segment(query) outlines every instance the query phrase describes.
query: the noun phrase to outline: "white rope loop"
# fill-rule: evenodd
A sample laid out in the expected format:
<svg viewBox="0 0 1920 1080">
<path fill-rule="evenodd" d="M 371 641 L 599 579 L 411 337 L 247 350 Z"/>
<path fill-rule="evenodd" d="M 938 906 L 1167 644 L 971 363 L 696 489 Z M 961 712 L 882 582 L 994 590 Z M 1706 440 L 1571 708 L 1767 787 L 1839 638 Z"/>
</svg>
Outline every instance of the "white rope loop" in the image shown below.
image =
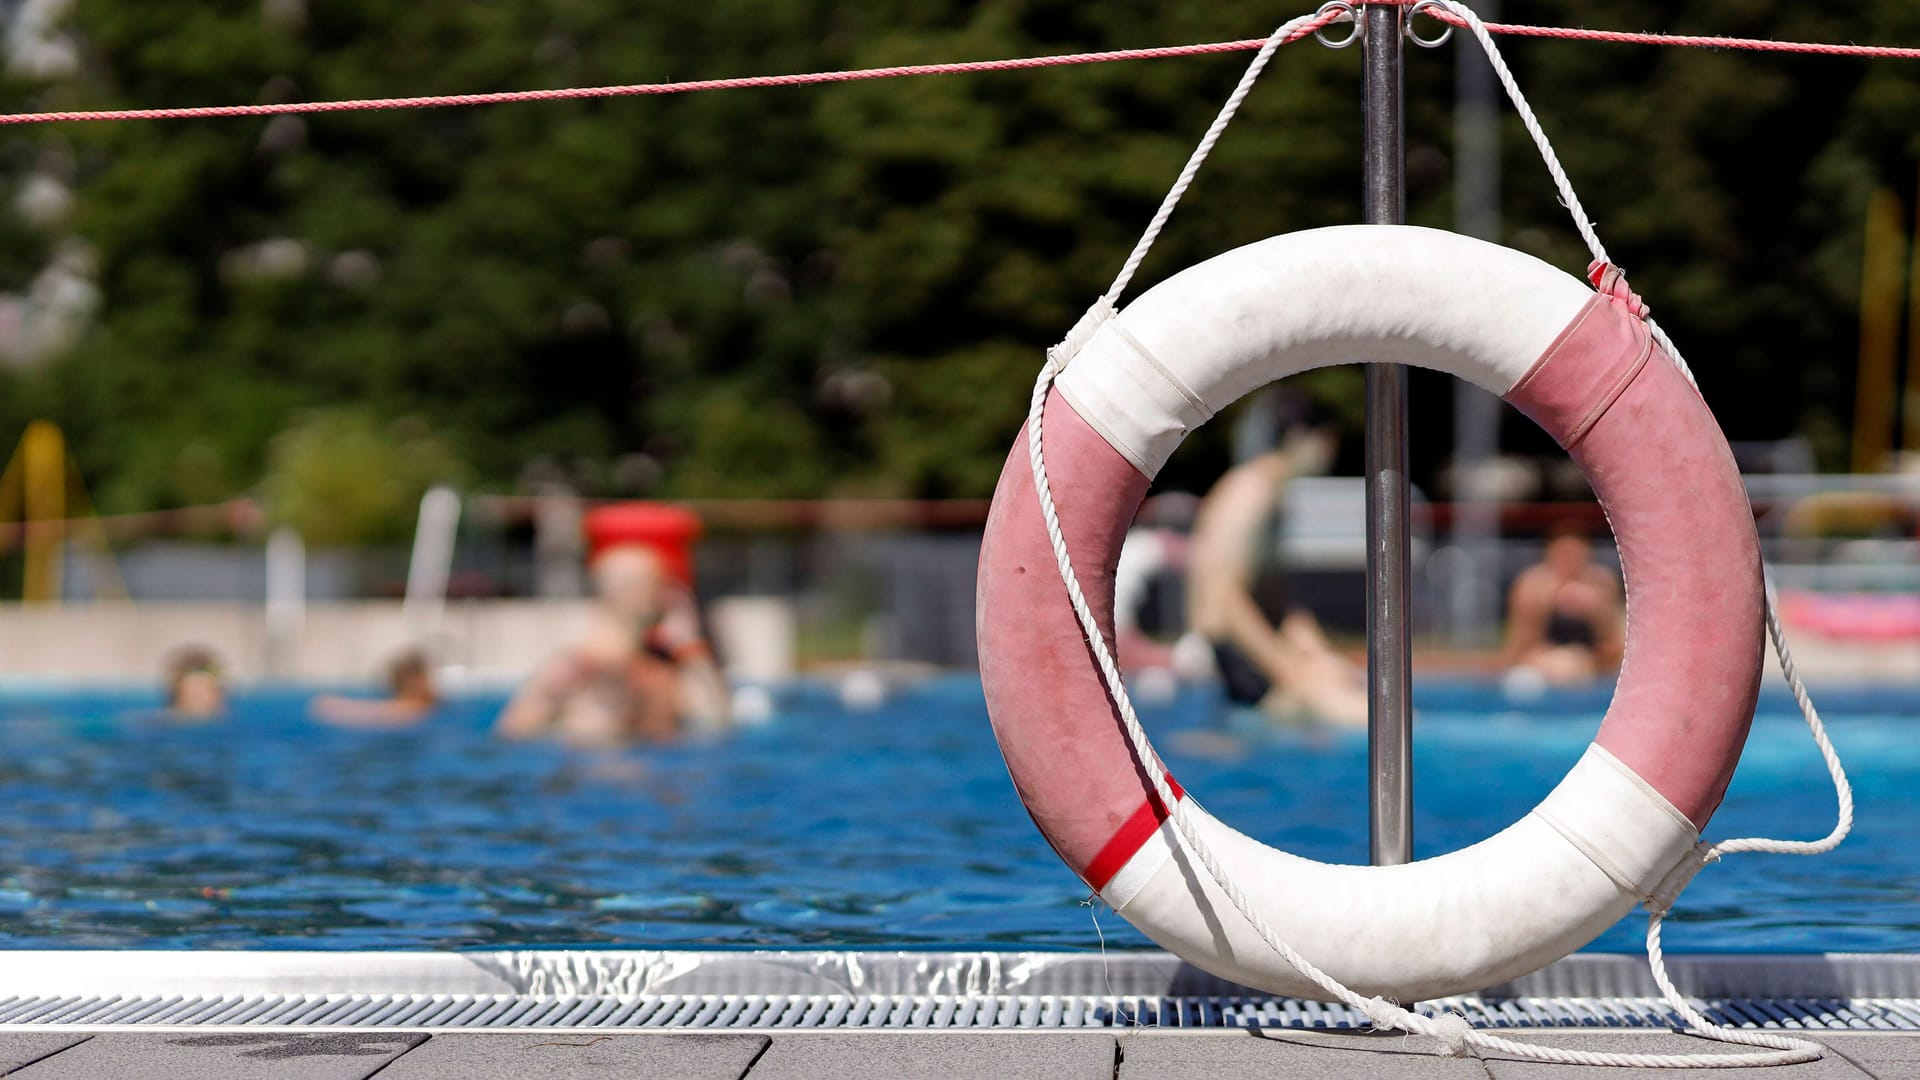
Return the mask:
<svg viewBox="0 0 1920 1080">
<path fill-rule="evenodd" d="M 1813 1041 L 1725 1028 L 1708 1020 L 1679 992 L 1666 971 L 1660 929 L 1671 904 L 1701 868 L 1727 854 L 1750 851 L 1810 855 L 1830 851 L 1846 837 L 1853 820 L 1853 797 L 1842 765 L 1793 663 L 1770 584 L 1766 596 L 1765 624 L 1785 676 L 1836 787 L 1839 820 L 1827 836 L 1815 842 L 1746 838 L 1699 845 L 1646 902 L 1650 912 L 1647 945 L 1650 968 L 1666 1002 L 1690 1029 L 1721 1042 L 1764 1048 L 1752 1053 L 1661 1055 L 1576 1051 L 1518 1042 L 1475 1029 L 1459 1014 L 1421 1015 L 1380 997 L 1365 998 L 1316 967 L 1276 934 L 1196 831 L 1184 801 L 1176 798 L 1139 720 L 1120 671 L 1074 571 L 1045 468 L 1043 431 L 1046 399 L 1056 377 L 1117 308 L 1117 302 L 1210 152 L 1278 47 L 1330 21 L 1323 12 L 1291 20 L 1269 37 L 1204 135 L 1110 287 L 1049 354 L 1036 380 L 1028 417 L 1029 459 L 1042 517 L 1069 600 L 1136 757 L 1182 843 L 1266 945 L 1330 997 L 1366 1014 L 1375 1026 L 1437 1038 L 1449 1055 L 1484 1050 L 1535 1061 L 1627 1067 L 1687 1068 L 1769 1066 L 1818 1060 L 1824 1049 Z M 1459 0 L 1431 0 L 1460 17 L 1479 42 L 1535 144 L 1578 231 L 1596 260 L 1611 262 L 1544 131 L 1480 17 Z M 1649 318 L 1649 330 L 1692 384 L 1692 374 L 1665 333 Z"/>
<path fill-rule="evenodd" d="M 1542 159 L 1555 185 L 1561 202 L 1568 211 L 1574 226 L 1595 260 L 1613 264 L 1548 137 L 1500 52 L 1491 33 L 1477 14 L 1458 0 L 1421 0 L 1457 15 L 1478 41 Z M 1646 322 L 1653 335 L 1691 385 L 1697 385 L 1691 370 L 1672 341 L 1653 319 L 1647 317 Z"/>
<path fill-rule="evenodd" d="M 1119 296 L 1123 293 L 1222 134 L 1233 119 L 1256 81 L 1280 46 L 1305 35 L 1332 20 L 1332 12 L 1322 12 L 1290 20 L 1272 33 L 1255 56 L 1196 147 L 1103 297 L 1108 306 L 1117 306 Z"/>
<path fill-rule="evenodd" d="M 1223 132 L 1232 121 L 1252 87 L 1279 47 L 1316 31 L 1337 19 L 1325 6 L 1321 11 L 1286 22 L 1269 36 L 1199 142 L 1105 293 L 1091 306 L 1065 338 L 1049 352 L 1062 367 L 1080 351 L 1100 325 L 1115 314 L 1119 298 L 1133 278 Z"/>
</svg>

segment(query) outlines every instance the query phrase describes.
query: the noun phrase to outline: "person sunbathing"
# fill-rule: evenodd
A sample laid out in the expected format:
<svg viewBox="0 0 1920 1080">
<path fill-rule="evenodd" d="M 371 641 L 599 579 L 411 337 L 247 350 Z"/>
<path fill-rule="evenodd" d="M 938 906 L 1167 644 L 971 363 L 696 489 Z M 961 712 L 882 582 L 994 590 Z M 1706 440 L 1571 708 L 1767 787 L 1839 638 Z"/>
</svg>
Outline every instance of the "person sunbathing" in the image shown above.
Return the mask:
<svg viewBox="0 0 1920 1080">
<path fill-rule="evenodd" d="M 1276 548 L 1282 502 L 1287 485 L 1294 477 L 1325 472 L 1338 445 L 1331 419 L 1303 398 L 1274 398 L 1277 446 L 1224 473 L 1202 501 L 1195 520 L 1188 562 L 1189 626 L 1212 644 L 1219 676 L 1228 699 L 1238 705 L 1257 705 L 1275 722 L 1357 727 L 1366 723 L 1367 707 L 1363 673 L 1332 649 L 1311 611 L 1292 600 Z"/>
<path fill-rule="evenodd" d="M 1570 524 L 1553 529 L 1540 562 L 1522 571 L 1509 590 L 1507 631 L 1500 662 L 1516 673 L 1557 685 L 1588 681 L 1617 666 L 1624 648 L 1624 614 L 1619 581 L 1610 571 L 1592 561 L 1591 544 L 1584 530 Z"/>
</svg>

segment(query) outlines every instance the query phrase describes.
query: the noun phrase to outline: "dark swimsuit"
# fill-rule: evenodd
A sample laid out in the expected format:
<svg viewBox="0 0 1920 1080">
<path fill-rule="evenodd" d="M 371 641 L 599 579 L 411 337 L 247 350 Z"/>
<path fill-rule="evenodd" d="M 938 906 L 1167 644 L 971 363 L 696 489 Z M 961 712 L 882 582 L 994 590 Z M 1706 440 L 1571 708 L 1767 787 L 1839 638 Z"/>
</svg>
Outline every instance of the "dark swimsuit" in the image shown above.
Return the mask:
<svg viewBox="0 0 1920 1080">
<path fill-rule="evenodd" d="M 1544 631 L 1544 641 L 1551 646 L 1576 646 L 1592 650 L 1597 644 L 1597 632 L 1592 620 L 1581 616 L 1567 614 L 1556 610 L 1550 612 Z"/>
<path fill-rule="evenodd" d="M 1262 668 L 1228 640 L 1211 641 L 1217 670 L 1228 699 L 1235 704 L 1250 705 L 1259 703 L 1273 687 Z M 1269 562 L 1256 575 L 1250 590 L 1251 597 L 1269 623 L 1277 627 L 1292 610 L 1285 574 L 1277 564 Z"/>
</svg>

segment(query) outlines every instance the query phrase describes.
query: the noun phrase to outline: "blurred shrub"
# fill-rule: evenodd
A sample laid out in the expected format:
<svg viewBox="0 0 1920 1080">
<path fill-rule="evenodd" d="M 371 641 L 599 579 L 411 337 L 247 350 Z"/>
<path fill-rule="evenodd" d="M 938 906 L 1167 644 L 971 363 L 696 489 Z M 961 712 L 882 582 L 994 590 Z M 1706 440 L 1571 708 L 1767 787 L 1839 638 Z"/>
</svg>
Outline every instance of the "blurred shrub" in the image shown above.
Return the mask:
<svg viewBox="0 0 1920 1080">
<path fill-rule="evenodd" d="M 462 482 L 467 469 L 450 447 L 412 418 L 385 425 L 363 410 L 343 408 L 305 412 L 271 441 L 261 493 L 272 522 L 296 528 L 312 547 L 330 547 L 398 541 L 410 535 L 420 498 L 433 484 Z"/>
</svg>

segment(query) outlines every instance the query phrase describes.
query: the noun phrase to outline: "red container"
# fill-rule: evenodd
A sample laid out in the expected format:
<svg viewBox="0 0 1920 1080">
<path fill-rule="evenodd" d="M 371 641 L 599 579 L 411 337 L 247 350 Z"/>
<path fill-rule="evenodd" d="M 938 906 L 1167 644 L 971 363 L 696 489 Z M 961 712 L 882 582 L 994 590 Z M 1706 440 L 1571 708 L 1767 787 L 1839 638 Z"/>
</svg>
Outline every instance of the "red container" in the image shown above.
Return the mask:
<svg viewBox="0 0 1920 1080">
<path fill-rule="evenodd" d="M 601 506 L 590 511 L 583 517 L 583 528 L 588 545 L 589 565 L 605 551 L 625 545 L 640 545 L 656 551 L 666 570 L 677 580 L 690 585 L 693 577 L 692 548 L 702 534 L 702 524 L 697 515 L 682 507 L 650 502 L 630 502 Z"/>
</svg>

